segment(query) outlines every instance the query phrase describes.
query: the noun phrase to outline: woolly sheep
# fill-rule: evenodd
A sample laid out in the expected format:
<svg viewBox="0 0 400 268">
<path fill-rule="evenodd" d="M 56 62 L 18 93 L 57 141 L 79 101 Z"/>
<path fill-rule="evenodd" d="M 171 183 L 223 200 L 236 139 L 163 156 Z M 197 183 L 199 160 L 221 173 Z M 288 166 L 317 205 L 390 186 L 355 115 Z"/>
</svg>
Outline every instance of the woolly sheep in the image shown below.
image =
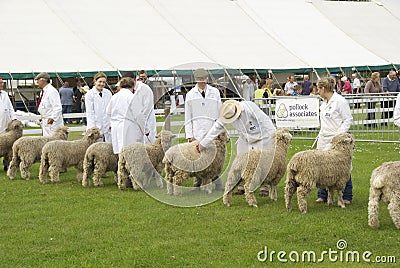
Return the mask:
<svg viewBox="0 0 400 268">
<path fill-rule="evenodd" d="M 381 200 L 388 204 L 389 213 L 396 228 L 400 230 L 400 160 L 395 162 L 388 162 L 384 163 L 373 171 L 371 176 L 370 183 L 370 190 L 368 208 L 368 223 L 370 227 L 375 228 L 379 228 L 379 201 Z"/>
<path fill-rule="evenodd" d="M 227 134 L 225 130 L 218 136 L 213 141 L 214 146 L 210 146 L 208 147 L 200 153 L 198 151 L 196 147 L 199 143 L 199 141 L 188 143 L 179 144 L 172 147 L 166 151 L 163 161 L 165 167 L 167 186 L 167 191 L 169 195 L 182 195 L 182 183 L 190 177 L 195 177 L 202 181 L 202 185 L 206 185 L 204 189 L 207 194 L 212 192 L 212 186 L 211 181 L 219 176 L 223 168 L 225 159 L 226 149 L 226 144 L 228 140 Z"/>
<path fill-rule="evenodd" d="M 85 135 L 81 140 L 67 141 L 58 140 L 47 143 L 42 150 L 41 161 L 39 173 L 39 179 L 42 184 L 47 183 L 47 175 L 48 171 L 53 183 L 59 182 L 59 176 L 60 170 L 64 170 L 71 166 L 75 166 L 78 171 L 77 176 L 77 180 L 82 180 L 83 162 L 87 148 L 97 140 L 103 136 L 98 128 L 92 127 L 86 131 Z"/>
<path fill-rule="evenodd" d="M 263 150 L 253 150 L 237 155 L 231 166 L 225 187 L 226 191 L 223 198 L 223 203 L 229 207 L 232 196 L 232 192 L 238 181 L 242 178 L 244 185 L 246 199 L 249 205 L 252 206 L 257 207 L 257 201 L 254 195 L 254 188 L 257 187 L 262 181 L 262 186 L 269 186 L 271 200 L 277 201 L 276 186 L 280 181 L 286 170 L 286 158 L 288 147 L 292 137 L 287 128 L 278 129 L 275 135 L 275 141 L 272 146 L 273 147 Z"/>
<path fill-rule="evenodd" d="M 160 177 L 163 167 L 162 161 L 165 151 L 170 148 L 172 139 L 176 136 L 169 131 L 163 130 L 157 136 L 155 141 L 150 144 L 134 143 L 124 147 L 119 155 L 118 168 L 118 187 L 122 190 L 126 189 L 126 188 L 129 183 L 128 179 L 129 173 L 134 189 L 146 188 L 149 185 L 152 172 L 155 168 L 158 174 L 155 175 L 157 179 L 156 183 L 159 188 L 163 187 L 162 177 Z M 142 171 L 146 173 L 146 177 L 142 184 L 138 179 Z"/>
<path fill-rule="evenodd" d="M 89 180 L 92 173 L 93 175 L 93 183 L 95 187 L 103 187 L 104 185 L 101 179 L 104 174 L 108 171 L 114 171 L 114 178 L 116 178 L 117 171 L 118 165 L 118 154 L 114 154 L 111 142 L 98 142 L 89 146 L 85 154 L 83 165 L 83 175 L 82 186 L 87 187 L 90 185 Z"/>
<path fill-rule="evenodd" d="M 15 141 L 22 137 L 23 131 L 23 124 L 18 120 L 14 120 L 9 123 L 5 133 L 0 134 L 0 157 L 4 157 L 4 158 L 3 162 L 5 166 L 5 171 L 7 168 L 8 164 L 10 161 L 12 157 L 12 148 Z"/>
<path fill-rule="evenodd" d="M 8 177 L 12 180 L 15 176 L 17 171 L 18 165 L 21 172 L 21 177 L 26 180 L 30 180 L 30 173 L 29 168 L 36 162 L 40 162 L 41 152 L 43 147 L 47 142 L 55 140 L 68 140 L 68 127 L 64 126 L 56 130 L 53 136 L 49 136 L 45 137 L 41 136 L 28 136 L 22 137 L 15 142 L 13 146 L 13 150 L 12 160 L 9 169 L 7 173 Z"/>
<path fill-rule="evenodd" d="M 333 195 L 334 191 L 338 191 L 338 206 L 345 208 L 342 196 L 347 181 L 349 180 L 351 171 L 351 163 L 353 152 L 354 140 L 352 135 L 345 133 L 334 136 L 332 140 L 332 146 L 328 151 L 309 150 L 296 153 L 289 162 L 287 168 L 287 174 L 285 190 L 285 195 L 286 207 L 290 212 L 292 209 L 292 197 L 297 189 L 297 194 L 299 210 L 303 213 L 307 213 L 307 204 L 306 197 L 313 188 L 327 188 L 328 192 L 328 205 L 333 205 Z"/>
</svg>

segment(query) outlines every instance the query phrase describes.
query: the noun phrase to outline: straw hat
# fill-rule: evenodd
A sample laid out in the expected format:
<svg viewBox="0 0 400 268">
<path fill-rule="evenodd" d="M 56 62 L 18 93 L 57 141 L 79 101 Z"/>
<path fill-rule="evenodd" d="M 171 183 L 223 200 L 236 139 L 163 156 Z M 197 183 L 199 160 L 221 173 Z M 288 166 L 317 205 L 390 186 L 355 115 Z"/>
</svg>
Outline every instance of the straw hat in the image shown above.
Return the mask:
<svg viewBox="0 0 400 268">
<path fill-rule="evenodd" d="M 240 115 L 242 110 L 242 108 L 239 102 L 235 100 L 228 100 L 223 103 L 221 108 L 220 111 L 219 120 L 223 123 L 231 123 L 237 119 Z"/>
</svg>

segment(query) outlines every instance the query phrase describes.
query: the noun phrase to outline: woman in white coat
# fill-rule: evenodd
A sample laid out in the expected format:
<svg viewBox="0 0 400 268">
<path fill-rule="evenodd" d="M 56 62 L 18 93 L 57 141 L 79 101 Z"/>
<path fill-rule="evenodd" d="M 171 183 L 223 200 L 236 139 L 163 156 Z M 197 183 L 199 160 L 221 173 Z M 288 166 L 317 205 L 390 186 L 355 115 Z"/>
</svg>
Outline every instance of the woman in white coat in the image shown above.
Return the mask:
<svg viewBox="0 0 400 268">
<path fill-rule="evenodd" d="M 144 109 L 140 112 L 145 117 L 146 123 L 144 129 L 144 143 L 151 143 L 155 141 L 156 133 L 156 120 L 154 108 L 154 99 L 153 92 L 149 86 L 142 82 L 137 79 L 135 86 L 134 95 L 139 99 L 142 104 L 142 109 Z"/>
<path fill-rule="evenodd" d="M 85 98 L 85 103 L 87 122 L 87 129 L 94 127 L 98 127 L 103 134 L 106 142 L 111 142 L 110 123 L 110 119 L 106 113 L 106 108 L 110 101 L 113 94 L 108 89 L 104 88 L 107 80 L 107 76 L 104 73 L 100 72 L 94 76 L 94 87 L 86 93 Z"/>
<path fill-rule="evenodd" d="M 8 125 L 11 121 L 16 119 L 14 109 L 10 100 L 7 92 L 3 90 L 3 81 L 1 77 L 0 78 L 0 134 L 4 133 L 7 129 Z"/>
<path fill-rule="evenodd" d="M 137 142 L 143 143 L 145 122 L 145 118 L 142 113 L 143 105 L 140 98 L 135 94 L 133 92 L 135 84 L 135 80 L 129 77 L 121 78 L 119 92 L 112 96 L 111 100 L 107 108 L 107 115 L 110 119 L 111 125 L 111 132 L 113 152 L 118 155 L 123 147 L 132 143 Z"/>
</svg>

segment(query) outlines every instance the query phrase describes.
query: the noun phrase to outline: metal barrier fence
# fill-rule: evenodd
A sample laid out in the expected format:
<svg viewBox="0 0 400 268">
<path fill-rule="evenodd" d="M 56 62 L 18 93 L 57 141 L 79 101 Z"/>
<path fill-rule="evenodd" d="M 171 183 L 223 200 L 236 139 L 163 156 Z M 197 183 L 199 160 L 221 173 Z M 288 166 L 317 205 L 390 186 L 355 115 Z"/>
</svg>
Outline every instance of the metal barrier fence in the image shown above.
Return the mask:
<svg viewBox="0 0 400 268">
<path fill-rule="evenodd" d="M 353 117 L 353 123 L 349 131 L 355 136 L 356 141 L 387 142 L 400 142 L 399 128 L 393 124 L 393 114 L 397 96 L 393 95 L 363 94 L 351 94 L 342 96 L 349 102 L 351 112 Z M 284 98 L 303 98 L 306 96 L 286 97 L 274 97 L 266 99 L 255 99 L 254 101 L 259 104 L 261 109 L 270 116 L 275 125 L 275 104 L 277 99 Z M 309 129 L 300 128 L 302 129 L 292 129 L 293 135 L 295 139 L 315 139 L 319 131 L 319 128 Z"/>
</svg>

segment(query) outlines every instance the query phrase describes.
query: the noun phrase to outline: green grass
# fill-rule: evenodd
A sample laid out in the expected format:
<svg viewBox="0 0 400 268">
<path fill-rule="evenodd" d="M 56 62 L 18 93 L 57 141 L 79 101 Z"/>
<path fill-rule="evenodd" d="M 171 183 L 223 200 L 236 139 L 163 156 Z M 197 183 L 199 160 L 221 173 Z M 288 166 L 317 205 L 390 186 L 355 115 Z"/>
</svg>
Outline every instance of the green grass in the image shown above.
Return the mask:
<svg viewBox="0 0 400 268">
<path fill-rule="evenodd" d="M 260 208 L 249 208 L 243 196 L 234 196 L 229 209 L 218 200 L 205 206 L 186 208 L 170 206 L 152 198 L 144 192 L 119 191 L 111 178 L 104 179 L 105 188 L 84 188 L 75 179 L 76 171 L 72 168 L 59 176 L 62 183 L 41 185 L 37 178 L 39 165 L 35 164 L 31 169 L 32 177 L 30 181 L 22 181 L 18 175 L 13 182 L 0 170 L 0 267 L 249 267 L 282 266 L 275 254 L 273 263 L 257 261 L 257 253 L 267 246 L 269 252 L 274 251 L 315 251 L 318 255 L 325 250 L 337 250 L 336 244 L 339 239 L 345 239 L 348 244 L 347 251 L 372 251 L 372 258 L 378 255 L 393 256 L 400 262 L 399 230 L 395 229 L 385 205 L 381 204 L 380 216 L 381 226 L 377 231 L 367 226 L 367 209 L 370 175 L 372 170 L 383 162 L 399 160 L 400 145 L 379 143 L 357 143 L 353 164 L 354 203 L 345 209 L 315 203 L 316 189 L 308 197 L 308 214 L 301 215 L 294 200 L 294 210 L 289 214 L 284 207 L 284 178 L 278 186 L 278 202 L 257 196 Z M 324 262 L 311 266 L 330 267 L 367 267 L 367 263 L 330 262 L 327 255 Z M 308 149 L 312 142 L 295 140 L 291 143 L 288 159 L 297 151 Z M 70 139 L 81 138 L 80 133 L 72 133 Z M 382 267 L 396 267 L 395 264 L 381 264 Z M 298 267 L 309 266 L 309 263 L 297 263 Z M 371 263 L 370 267 L 378 266 Z"/>
</svg>

